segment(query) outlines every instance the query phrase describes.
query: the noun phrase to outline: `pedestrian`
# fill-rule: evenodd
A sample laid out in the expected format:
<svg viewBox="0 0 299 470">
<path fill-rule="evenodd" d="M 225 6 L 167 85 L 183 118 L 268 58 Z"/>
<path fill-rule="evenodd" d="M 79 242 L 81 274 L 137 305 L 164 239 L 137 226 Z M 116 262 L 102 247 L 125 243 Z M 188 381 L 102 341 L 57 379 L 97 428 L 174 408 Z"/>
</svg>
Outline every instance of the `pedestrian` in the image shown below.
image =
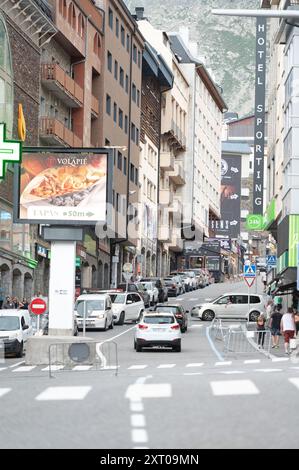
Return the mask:
<svg viewBox="0 0 299 470">
<path fill-rule="evenodd" d="M 4 302 L 4 290 L 1 286 L 0 289 L 0 308 L 1 310 Z"/>
<path fill-rule="evenodd" d="M 299 314 L 297 310 L 295 308 L 294 314 L 294 318 L 296 329 L 296 336 L 298 336 L 299 330 Z"/>
<path fill-rule="evenodd" d="M 281 335 L 280 330 L 282 315 L 278 309 L 276 308 L 272 314 L 269 323 L 269 327 L 271 331 L 272 341 L 272 348 L 274 348 L 278 349 L 279 347 L 279 336 Z"/>
<path fill-rule="evenodd" d="M 266 292 L 267 286 L 267 276 L 266 272 L 263 271 L 261 275 L 261 281 L 263 282 L 264 288 L 264 292 Z"/>
<path fill-rule="evenodd" d="M 264 346 L 265 337 L 266 333 L 265 329 L 266 325 L 266 318 L 264 314 L 262 314 L 258 317 L 257 322 L 258 341 L 258 345 L 259 349 L 263 348 Z"/>
<path fill-rule="evenodd" d="M 289 355 L 290 353 L 290 339 L 293 339 L 295 335 L 296 329 L 295 321 L 294 319 L 293 308 L 289 307 L 287 313 L 283 314 L 281 321 L 281 333 L 283 333 L 284 338 L 285 350 L 285 354 Z"/>
<path fill-rule="evenodd" d="M 266 307 L 266 320 L 269 321 L 273 312 L 274 303 L 272 299 L 271 299 L 269 300 L 268 300 L 265 307 Z"/>
<path fill-rule="evenodd" d="M 29 309 L 29 303 L 27 299 L 25 297 L 22 302 L 22 306 L 19 307 L 20 309 L 27 310 Z"/>
<path fill-rule="evenodd" d="M 18 309 L 20 308 L 20 303 L 17 297 L 13 297 L 12 302 L 14 303 L 15 307 L 13 308 Z"/>
<path fill-rule="evenodd" d="M 4 303 L 3 304 L 2 308 L 5 309 L 15 309 L 15 305 L 10 296 L 7 296 Z"/>
</svg>

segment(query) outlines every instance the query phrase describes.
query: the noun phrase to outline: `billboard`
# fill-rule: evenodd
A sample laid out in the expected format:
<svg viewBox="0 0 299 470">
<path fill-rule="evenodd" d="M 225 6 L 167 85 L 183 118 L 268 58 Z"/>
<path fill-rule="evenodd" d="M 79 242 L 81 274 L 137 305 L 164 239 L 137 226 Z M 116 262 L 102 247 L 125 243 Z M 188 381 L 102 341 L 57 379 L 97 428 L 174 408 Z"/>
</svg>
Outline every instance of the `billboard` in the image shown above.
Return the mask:
<svg viewBox="0 0 299 470">
<path fill-rule="evenodd" d="M 25 223 L 33 223 L 73 225 L 90 225 L 106 221 L 106 216 L 108 197 L 109 152 L 105 149 L 82 149 L 78 150 L 68 149 L 36 149 L 23 152 L 22 162 L 16 175 L 17 183 L 17 190 L 15 196 L 15 221 Z"/>
<path fill-rule="evenodd" d="M 217 236 L 233 239 L 238 238 L 240 231 L 241 205 L 241 155 L 223 155 L 221 165 L 221 221 L 211 221 L 211 228 Z"/>
</svg>

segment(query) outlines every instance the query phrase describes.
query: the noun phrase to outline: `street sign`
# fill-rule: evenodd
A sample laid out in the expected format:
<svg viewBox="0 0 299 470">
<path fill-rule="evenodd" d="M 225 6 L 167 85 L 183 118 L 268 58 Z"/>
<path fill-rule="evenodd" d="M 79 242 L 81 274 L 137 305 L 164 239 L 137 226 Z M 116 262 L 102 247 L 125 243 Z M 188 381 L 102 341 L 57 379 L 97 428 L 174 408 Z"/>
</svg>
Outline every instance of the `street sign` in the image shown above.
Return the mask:
<svg viewBox="0 0 299 470">
<path fill-rule="evenodd" d="M 252 287 L 255 281 L 255 278 L 248 278 L 244 277 L 244 279 L 250 289 Z"/>
<path fill-rule="evenodd" d="M 277 265 L 277 256 L 273 255 L 269 255 L 268 257 L 267 255 L 267 266 L 270 267 L 276 267 Z"/>
<path fill-rule="evenodd" d="M 132 275 L 133 271 L 133 265 L 130 263 L 125 263 L 123 266 L 123 272 L 126 273 L 131 273 Z"/>
<path fill-rule="evenodd" d="M 21 142 L 15 141 L 11 141 L 6 138 L 6 127 L 4 123 L 0 123 L 0 180 L 5 178 L 6 163 L 20 163 L 22 155 L 22 146 Z"/>
<path fill-rule="evenodd" d="M 256 278 L 256 265 L 244 265 L 244 277 L 247 278 Z"/>
<path fill-rule="evenodd" d="M 30 304 L 30 309 L 33 314 L 37 315 L 41 315 L 45 313 L 47 309 L 47 305 L 45 301 L 43 299 L 39 298 L 36 298 L 32 300 Z"/>
</svg>

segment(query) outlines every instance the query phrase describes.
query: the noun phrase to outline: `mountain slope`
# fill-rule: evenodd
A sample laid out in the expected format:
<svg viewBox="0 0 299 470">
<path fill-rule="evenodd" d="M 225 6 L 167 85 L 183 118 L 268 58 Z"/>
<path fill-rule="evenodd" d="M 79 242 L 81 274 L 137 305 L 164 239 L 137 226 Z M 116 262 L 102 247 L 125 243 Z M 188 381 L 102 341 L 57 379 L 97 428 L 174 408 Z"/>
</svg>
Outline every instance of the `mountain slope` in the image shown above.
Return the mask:
<svg viewBox="0 0 299 470">
<path fill-rule="evenodd" d="M 145 6 L 145 15 L 155 27 L 168 31 L 178 31 L 180 26 L 188 26 L 190 30 L 190 39 L 199 43 L 200 55 L 206 57 L 206 63 L 212 70 L 217 82 L 224 89 L 224 97 L 231 111 L 235 111 L 242 115 L 252 112 L 254 105 L 255 42 L 255 19 L 213 16 L 210 11 L 214 8 L 259 8 L 260 2 L 259 0 L 218 0 L 162 0 L 127 0 L 127 5 L 133 13 L 136 6 Z"/>
</svg>

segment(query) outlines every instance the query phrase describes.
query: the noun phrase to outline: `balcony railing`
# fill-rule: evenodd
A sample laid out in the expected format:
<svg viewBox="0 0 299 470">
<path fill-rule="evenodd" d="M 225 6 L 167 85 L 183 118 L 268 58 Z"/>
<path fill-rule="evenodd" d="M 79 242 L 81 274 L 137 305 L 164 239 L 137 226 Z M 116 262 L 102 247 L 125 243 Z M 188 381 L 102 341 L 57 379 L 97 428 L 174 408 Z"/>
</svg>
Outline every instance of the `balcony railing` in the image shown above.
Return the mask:
<svg viewBox="0 0 299 470">
<path fill-rule="evenodd" d="M 70 147 L 82 147 L 82 139 L 75 135 L 71 130 L 64 126 L 65 125 L 58 120 L 53 118 L 43 117 L 40 120 L 40 137 L 49 145 L 66 145 Z"/>
<path fill-rule="evenodd" d="M 54 94 L 63 102 L 69 107 L 74 108 L 82 107 L 83 105 L 84 93 L 82 87 L 74 80 L 57 64 L 51 64 L 42 64 L 41 69 L 41 77 L 43 85 Z"/>
<path fill-rule="evenodd" d="M 161 152 L 160 155 L 160 168 L 165 171 L 170 171 L 174 170 L 174 163 L 175 159 L 174 155 L 170 152 Z"/>
</svg>

